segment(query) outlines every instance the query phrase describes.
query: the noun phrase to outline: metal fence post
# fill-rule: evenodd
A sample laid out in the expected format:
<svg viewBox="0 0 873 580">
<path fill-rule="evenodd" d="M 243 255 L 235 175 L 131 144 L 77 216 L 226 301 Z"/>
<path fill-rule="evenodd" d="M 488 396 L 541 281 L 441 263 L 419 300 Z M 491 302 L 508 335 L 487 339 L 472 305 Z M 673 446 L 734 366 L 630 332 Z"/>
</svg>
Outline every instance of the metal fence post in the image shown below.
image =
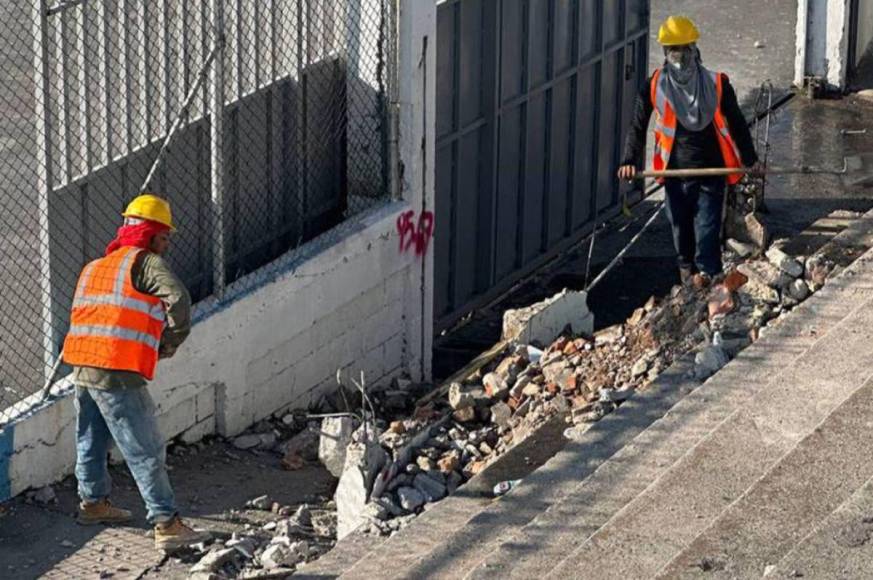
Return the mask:
<svg viewBox="0 0 873 580">
<path fill-rule="evenodd" d="M 224 124 L 225 86 L 224 68 L 225 60 L 225 35 L 223 5 L 224 0 L 210 0 L 211 14 L 213 22 L 214 44 L 219 49 L 211 69 L 209 82 L 211 114 L 211 192 L 212 212 L 213 272 L 214 295 L 220 299 L 226 286 L 226 258 L 224 212 L 224 172 L 225 168 L 224 147 Z"/>
<path fill-rule="evenodd" d="M 48 4 L 46 0 L 39 0 L 33 4 L 34 18 L 34 69 L 33 73 L 35 97 L 38 113 L 35 119 L 36 125 L 37 159 L 39 230 L 41 317 L 42 315 L 44 373 L 47 377 L 55 363 L 60 335 L 56 328 L 55 296 L 53 291 L 52 258 L 50 232 L 50 216 L 49 199 L 54 183 L 54 165 L 52 145 L 52 122 L 50 83 L 48 77 L 50 64 L 49 55 Z"/>
</svg>

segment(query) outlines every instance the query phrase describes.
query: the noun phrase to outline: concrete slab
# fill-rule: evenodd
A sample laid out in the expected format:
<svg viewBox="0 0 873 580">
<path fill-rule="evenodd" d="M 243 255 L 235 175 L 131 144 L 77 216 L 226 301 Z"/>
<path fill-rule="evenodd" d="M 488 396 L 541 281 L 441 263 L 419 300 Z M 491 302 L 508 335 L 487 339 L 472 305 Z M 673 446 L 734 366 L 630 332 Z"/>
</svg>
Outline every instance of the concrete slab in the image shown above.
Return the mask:
<svg viewBox="0 0 873 580">
<path fill-rule="evenodd" d="M 790 453 L 728 509 L 702 534 L 661 572 L 660 578 L 743 578 L 758 577 L 788 553 L 794 546 L 846 500 L 873 475 L 873 428 L 873 382 L 868 382 L 830 415 Z M 704 571 L 700 565 L 702 561 L 719 562 L 714 570 Z"/>
<path fill-rule="evenodd" d="M 687 546 L 728 506 L 740 496 L 873 374 L 868 355 L 870 341 L 873 337 L 873 302 L 865 301 L 837 328 L 823 338 L 744 407 L 735 412 L 715 431 L 698 444 L 670 469 L 555 568 L 551 578 L 571 573 L 584 553 L 587 576 L 594 578 L 619 578 L 652 576 Z"/>
<path fill-rule="evenodd" d="M 524 578 L 555 565 L 643 491 L 729 416 L 767 386 L 771 378 L 777 375 L 855 310 L 858 301 L 873 298 L 873 269 L 861 262 L 794 311 L 789 317 L 702 386 L 677 403 L 667 414 L 620 451 L 562 500 L 537 517 L 527 526 L 511 535 L 471 576 Z"/>
</svg>

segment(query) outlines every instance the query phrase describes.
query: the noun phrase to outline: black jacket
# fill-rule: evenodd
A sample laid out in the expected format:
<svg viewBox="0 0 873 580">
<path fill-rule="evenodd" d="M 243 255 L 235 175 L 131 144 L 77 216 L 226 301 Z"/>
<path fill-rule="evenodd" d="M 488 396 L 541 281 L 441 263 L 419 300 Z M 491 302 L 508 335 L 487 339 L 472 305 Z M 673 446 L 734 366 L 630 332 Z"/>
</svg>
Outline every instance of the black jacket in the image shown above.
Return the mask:
<svg viewBox="0 0 873 580">
<path fill-rule="evenodd" d="M 679 122 L 669 164 L 668 169 L 702 168 L 707 167 L 724 167 L 724 161 L 719 147 L 714 123 L 697 132 L 687 130 Z M 627 136 L 622 164 L 642 167 L 644 162 L 647 128 L 654 108 L 651 102 L 651 76 L 636 98 L 634 117 Z M 755 164 L 758 160 L 753 141 L 745 118 L 738 104 L 734 89 L 725 74 L 722 89 L 721 111 L 727 122 L 732 137 L 740 153 L 742 163 L 747 167 Z"/>
</svg>

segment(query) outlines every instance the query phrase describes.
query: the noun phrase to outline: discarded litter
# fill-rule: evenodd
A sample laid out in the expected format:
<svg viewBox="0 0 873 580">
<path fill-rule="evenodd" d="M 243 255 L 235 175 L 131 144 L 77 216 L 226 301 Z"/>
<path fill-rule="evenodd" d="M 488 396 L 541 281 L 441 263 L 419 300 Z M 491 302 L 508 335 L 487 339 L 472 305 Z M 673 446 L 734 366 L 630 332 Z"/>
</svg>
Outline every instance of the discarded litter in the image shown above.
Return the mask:
<svg viewBox="0 0 873 580">
<path fill-rule="evenodd" d="M 508 493 L 520 484 L 522 480 L 506 480 L 508 481 L 503 481 L 495 485 L 493 489 L 493 493 L 495 497 L 499 497 L 504 495 Z"/>
</svg>

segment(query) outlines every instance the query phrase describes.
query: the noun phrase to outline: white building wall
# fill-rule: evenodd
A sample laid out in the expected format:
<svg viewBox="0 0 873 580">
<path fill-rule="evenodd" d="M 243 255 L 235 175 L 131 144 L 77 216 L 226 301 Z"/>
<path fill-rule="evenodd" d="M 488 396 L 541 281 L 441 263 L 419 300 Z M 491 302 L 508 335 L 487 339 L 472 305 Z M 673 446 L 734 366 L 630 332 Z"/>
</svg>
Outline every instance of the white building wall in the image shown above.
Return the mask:
<svg viewBox="0 0 873 580">
<path fill-rule="evenodd" d="M 802 87 L 807 77 L 822 77 L 831 88 L 841 90 L 846 87 L 848 71 L 856 62 L 849 63 L 850 19 L 857 19 L 858 31 L 856 51 L 857 59 L 861 58 L 869 48 L 873 37 L 873 0 L 859 0 L 858 14 L 851 14 L 850 0 L 798 0 L 797 39 L 797 48 L 795 68 L 795 84 Z"/>
<path fill-rule="evenodd" d="M 335 385 L 336 371 L 365 372 L 369 384 L 383 383 L 403 374 L 416 380 L 429 379 L 432 326 L 432 251 L 418 252 L 404 244 L 410 232 L 400 233 L 397 218 L 412 211 L 413 218 L 433 209 L 435 34 L 435 4 L 416 0 L 400 0 L 399 45 L 399 92 L 401 184 L 402 199 L 358 217 L 341 240 L 315 241 L 286 259 L 279 269 L 273 263 L 268 280 L 258 271 L 230 287 L 225 303 L 208 302 L 198 306 L 191 336 L 173 359 L 160 363 L 157 380 L 149 386 L 158 408 L 158 418 L 164 435 L 194 441 L 212 432 L 233 436 L 262 418 L 289 408 L 306 407 Z M 19 418 L 0 433 L 0 501 L 26 489 L 51 483 L 71 473 L 75 460 L 74 430 L 75 411 L 69 385 L 59 386 L 60 400 L 28 410 L 36 395 L 18 405 Z"/>
</svg>

